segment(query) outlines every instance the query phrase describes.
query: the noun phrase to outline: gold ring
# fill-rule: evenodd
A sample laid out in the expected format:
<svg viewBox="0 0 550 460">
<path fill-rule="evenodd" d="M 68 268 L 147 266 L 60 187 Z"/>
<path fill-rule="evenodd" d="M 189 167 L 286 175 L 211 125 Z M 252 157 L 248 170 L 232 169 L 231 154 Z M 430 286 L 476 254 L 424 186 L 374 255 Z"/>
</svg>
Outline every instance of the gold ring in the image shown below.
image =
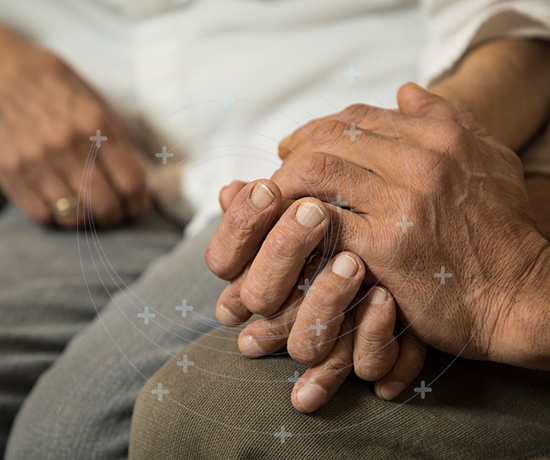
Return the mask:
<svg viewBox="0 0 550 460">
<path fill-rule="evenodd" d="M 52 211 L 55 217 L 63 217 L 67 216 L 72 213 L 77 209 L 79 204 L 78 199 L 74 197 L 68 198 L 61 198 L 55 202 L 55 203 L 52 207 Z"/>
</svg>

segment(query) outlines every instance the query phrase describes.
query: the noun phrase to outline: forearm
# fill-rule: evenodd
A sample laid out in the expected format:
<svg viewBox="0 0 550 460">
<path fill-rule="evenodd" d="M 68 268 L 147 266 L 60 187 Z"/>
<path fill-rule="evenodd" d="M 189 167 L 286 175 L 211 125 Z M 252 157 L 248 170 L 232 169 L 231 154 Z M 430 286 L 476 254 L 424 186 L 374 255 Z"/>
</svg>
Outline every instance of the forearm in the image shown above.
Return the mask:
<svg viewBox="0 0 550 460">
<path fill-rule="evenodd" d="M 550 43 L 537 40 L 515 40 L 503 39 L 489 42 L 474 49 L 464 57 L 455 73 L 445 80 L 430 88 L 430 90 L 448 99 L 463 101 L 469 105 L 483 124 L 495 137 L 514 150 L 520 149 L 540 128 L 550 113 Z"/>
<path fill-rule="evenodd" d="M 516 296 L 516 300 L 511 309 L 500 313 L 499 324 L 493 335 L 491 342 L 492 353 L 490 357 L 492 360 L 534 369 L 550 370 L 550 247 L 547 243 L 542 245 L 537 261 L 529 270 L 528 275 L 522 282 L 523 286 Z"/>
</svg>

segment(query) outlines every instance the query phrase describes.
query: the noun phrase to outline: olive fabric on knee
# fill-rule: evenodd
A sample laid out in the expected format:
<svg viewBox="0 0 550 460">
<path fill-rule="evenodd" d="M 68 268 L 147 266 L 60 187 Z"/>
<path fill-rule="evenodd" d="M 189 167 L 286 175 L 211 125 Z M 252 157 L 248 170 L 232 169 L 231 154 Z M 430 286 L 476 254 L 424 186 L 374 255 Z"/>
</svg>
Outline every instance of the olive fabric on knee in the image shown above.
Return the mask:
<svg viewBox="0 0 550 460">
<path fill-rule="evenodd" d="M 296 371 L 303 373 L 307 367 L 282 354 L 251 360 L 239 354 L 236 341 L 238 331 L 216 329 L 186 347 L 158 371 L 142 389 L 134 410 L 130 447 L 130 460 L 222 459 L 400 459 L 423 458 L 446 459 L 533 459 L 550 454 L 550 373 L 521 369 L 494 363 L 468 361 L 459 358 L 445 371 L 455 357 L 431 349 L 420 377 L 395 401 L 383 401 L 373 394 L 371 385 L 352 374 L 344 383 L 334 398 L 314 414 L 302 414 L 291 406 L 290 395 Z M 432 389 L 423 400 L 416 390 L 423 380 Z M 158 384 L 166 391 L 159 401 Z M 178 365 L 185 354 L 189 366 Z M 432 385 L 428 384 L 443 373 Z"/>
</svg>

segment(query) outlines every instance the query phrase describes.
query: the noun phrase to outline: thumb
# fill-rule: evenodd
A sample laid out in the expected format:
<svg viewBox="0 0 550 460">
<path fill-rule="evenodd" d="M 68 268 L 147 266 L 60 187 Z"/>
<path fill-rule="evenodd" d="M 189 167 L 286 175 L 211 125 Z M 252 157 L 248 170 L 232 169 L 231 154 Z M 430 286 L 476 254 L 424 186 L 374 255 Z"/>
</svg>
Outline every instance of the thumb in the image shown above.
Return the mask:
<svg viewBox="0 0 550 460">
<path fill-rule="evenodd" d="M 397 96 L 399 108 L 403 114 L 416 117 L 423 117 L 445 119 L 454 119 L 455 109 L 449 101 L 438 95 L 429 91 L 413 82 L 409 82 L 399 88 Z"/>
<path fill-rule="evenodd" d="M 447 99 L 420 86 L 413 82 L 409 82 L 399 88 L 397 98 L 400 111 L 407 116 L 418 117 L 433 118 L 443 120 L 451 120 L 459 123 L 465 128 L 480 137 L 488 137 L 489 133 L 479 120 L 471 106 L 463 100 L 457 99 Z"/>
</svg>

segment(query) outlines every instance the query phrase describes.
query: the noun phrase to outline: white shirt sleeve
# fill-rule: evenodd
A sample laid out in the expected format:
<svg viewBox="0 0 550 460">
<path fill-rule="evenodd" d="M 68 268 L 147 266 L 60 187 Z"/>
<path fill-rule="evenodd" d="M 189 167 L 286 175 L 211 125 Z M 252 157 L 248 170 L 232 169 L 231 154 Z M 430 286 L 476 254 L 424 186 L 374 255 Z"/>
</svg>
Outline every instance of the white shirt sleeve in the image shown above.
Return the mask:
<svg viewBox="0 0 550 460">
<path fill-rule="evenodd" d="M 430 29 L 430 37 L 428 45 L 421 59 L 420 70 L 420 81 L 425 87 L 435 84 L 454 72 L 462 56 L 471 48 L 483 42 L 501 37 L 550 39 L 550 0 L 514 0 L 510 1 L 494 0 L 421 0 L 421 4 L 428 21 Z M 525 172 L 550 174 L 550 119 L 542 133 L 521 153 Z"/>
<path fill-rule="evenodd" d="M 429 22 L 430 36 L 428 45 L 421 59 L 420 74 L 421 83 L 426 86 L 432 85 L 443 79 L 453 72 L 457 64 L 466 51 L 483 42 L 500 37 L 516 37 L 550 39 L 550 0 L 515 0 L 511 1 L 495 0 L 421 0 L 421 6 Z"/>
</svg>

